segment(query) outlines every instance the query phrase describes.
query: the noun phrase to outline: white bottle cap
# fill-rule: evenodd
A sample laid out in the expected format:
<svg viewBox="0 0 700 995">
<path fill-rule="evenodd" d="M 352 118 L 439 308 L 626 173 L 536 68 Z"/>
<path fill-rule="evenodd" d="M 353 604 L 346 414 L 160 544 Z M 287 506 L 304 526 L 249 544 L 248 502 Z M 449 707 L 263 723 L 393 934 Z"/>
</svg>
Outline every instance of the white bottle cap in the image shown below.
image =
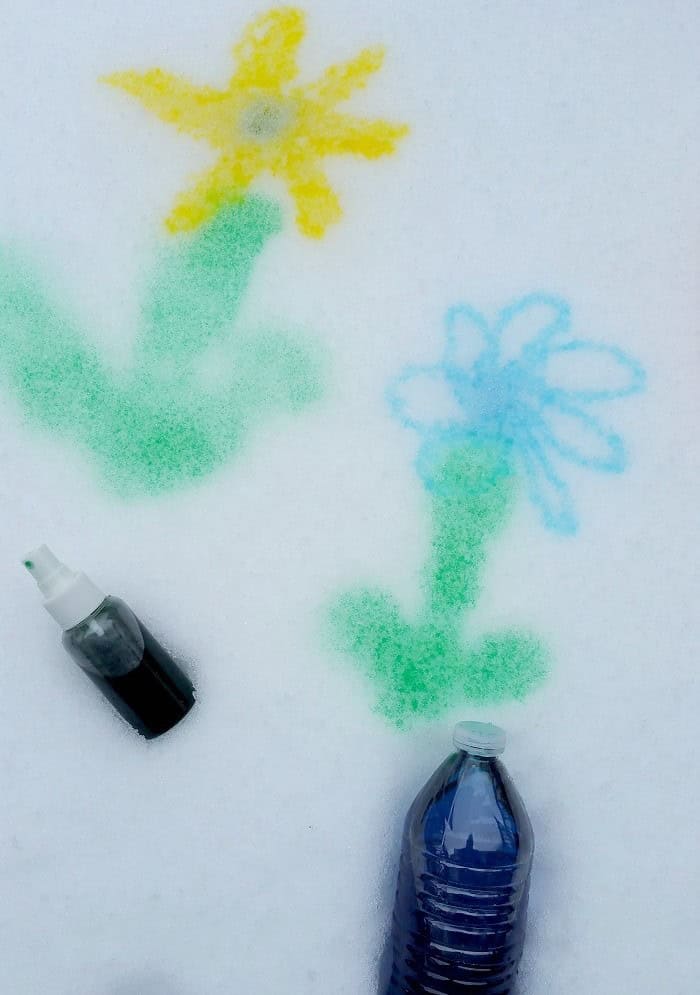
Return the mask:
<svg viewBox="0 0 700 995">
<path fill-rule="evenodd" d="M 454 744 L 459 749 L 478 756 L 487 757 L 494 757 L 500 755 L 505 750 L 506 740 L 506 734 L 504 730 L 493 724 L 474 721 L 462 721 L 455 726 L 453 737 Z"/>
<path fill-rule="evenodd" d="M 64 630 L 72 628 L 93 612 L 105 599 L 106 595 L 83 573 L 73 571 L 60 561 L 45 544 L 27 554 L 23 562 L 24 566 L 32 575 L 45 598 L 44 606 Z"/>
</svg>

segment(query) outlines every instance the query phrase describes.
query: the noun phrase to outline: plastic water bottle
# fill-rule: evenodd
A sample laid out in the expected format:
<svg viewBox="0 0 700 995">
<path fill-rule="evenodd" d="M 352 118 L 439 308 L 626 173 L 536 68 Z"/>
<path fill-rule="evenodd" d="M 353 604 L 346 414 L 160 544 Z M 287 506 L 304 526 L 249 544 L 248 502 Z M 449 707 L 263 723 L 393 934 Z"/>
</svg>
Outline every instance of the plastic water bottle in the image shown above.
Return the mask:
<svg viewBox="0 0 700 995">
<path fill-rule="evenodd" d="M 408 813 L 405 824 L 392 931 L 393 968 L 386 995 L 471 995 L 506 995 L 512 991 L 523 947 L 534 840 L 531 824 L 522 801 L 498 758 L 505 748 L 505 732 L 494 725 L 464 721 L 455 727 L 454 742 L 459 751 L 446 759 L 416 797 Z"/>
</svg>

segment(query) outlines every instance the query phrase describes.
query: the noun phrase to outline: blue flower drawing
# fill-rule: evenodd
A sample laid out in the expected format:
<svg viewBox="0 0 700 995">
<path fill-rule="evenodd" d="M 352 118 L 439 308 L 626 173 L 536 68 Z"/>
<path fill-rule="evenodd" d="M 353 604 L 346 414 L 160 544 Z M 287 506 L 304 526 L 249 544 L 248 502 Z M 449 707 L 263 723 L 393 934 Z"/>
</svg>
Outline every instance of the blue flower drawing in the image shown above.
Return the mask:
<svg viewBox="0 0 700 995">
<path fill-rule="evenodd" d="M 617 347 L 572 337 L 570 308 L 563 299 L 538 293 L 521 298 L 501 311 L 493 323 L 468 305 L 455 305 L 446 314 L 446 345 L 443 360 L 435 365 L 408 367 L 390 384 L 387 394 L 391 409 L 403 425 L 420 432 L 422 443 L 416 465 L 427 489 L 437 490 L 436 469 L 446 446 L 467 442 L 498 444 L 505 448 L 510 466 L 524 475 L 530 497 L 548 528 L 564 534 L 576 532 L 578 521 L 569 487 L 561 475 L 566 463 L 608 473 L 619 473 L 626 467 L 627 457 L 623 439 L 597 418 L 597 407 L 642 390 L 646 375 L 638 362 Z"/>
</svg>

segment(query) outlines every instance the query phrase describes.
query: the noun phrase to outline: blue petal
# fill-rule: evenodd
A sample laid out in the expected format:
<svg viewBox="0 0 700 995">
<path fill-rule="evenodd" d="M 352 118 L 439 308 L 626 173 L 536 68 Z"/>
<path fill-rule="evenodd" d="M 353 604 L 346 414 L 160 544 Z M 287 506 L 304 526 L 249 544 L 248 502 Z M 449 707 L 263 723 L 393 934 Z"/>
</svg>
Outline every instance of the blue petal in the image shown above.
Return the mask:
<svg viewBox="0 0 700 995">
<path fill-rule="evenodd" d="M 570 327 L 570 308 L 566 301 L 558 297 L 540 293 L 534 293 L 517 300 L 500 312 L 494 330 L 499 346 L 501 363 L 517 358 L 525 360 L 529 364 L 540 358 L 551 341 L 567 334 Z"/>
<path fill-rule="evenodd" d="M 469 371 L 479 363 L 484 361 L 484 357 L 490 355 L 494 362 L 497 357 L 497 347 L 496 340 L 485 317 L 467 304 L 456 304 L 448 310 L 445 317 L 446 337 L 446 345 L 444 357 L 445 366 L 465 372 Z"/>
<path fill-rule="evenodd" d="M 616 347 L 584 340 L 575 340 L 570 342 L 551 346 L 543 357 L 542 377 L 547 390 L 566 399 L 588 402 L 619 399 L 641 391 L 645 385 L 646 375 L 644 369 L 633 357 Z M 571 384 L 557 383 L 557 372 L 551 368 L 552 362 L 558 359 L 568 360 Z M 587 383 L 579 388 L 577 383 Z"/>
<path fill-rule="evenodd" d="M 519 455 L 524 467 L 530 501 L 539 509 L 543 522 L 548 529 L 566 535 L 574 534 L 578 529 L 578 521 L 568 485 L 558 476 L 547 457 L 544 448 L 533 437 L 529 445 L 519 450 Z"/>
<path fill-rule="evenodd" d="M 577 465 L 605 472 L 622 472 L 627 464 L 627 456 L 625 446 L 621 436 L 605 427 L 594 417 L 583 410 L 562 401 L 551 404 L 543 414 L 544 433 L 541 442 L 550 446 L 564 458 Z"/>
<path fill-rule="evenodd" d="M 386 398 L 392 413 L 403 426 L 425 433 L 436 427 L 448 428 L 459 421 L 460 410 L 451 385 L 445 373 L 443 366 L 438 364 L 433 366 L 410 366 L 390 382 L 386 390 Z M 418 396 L 411 397 L 411 386 L 416 388 L 419 395 L 422 387 L 424 395 L 422 399 Z M 425 386 L 432 392 L 432 396 L 426 396 Z M 422 407 L 420 415 L 415 410 L 418 406 Z M 441 399 L 435 395 L 438 391 L 442 393 Z"/>
</svg>

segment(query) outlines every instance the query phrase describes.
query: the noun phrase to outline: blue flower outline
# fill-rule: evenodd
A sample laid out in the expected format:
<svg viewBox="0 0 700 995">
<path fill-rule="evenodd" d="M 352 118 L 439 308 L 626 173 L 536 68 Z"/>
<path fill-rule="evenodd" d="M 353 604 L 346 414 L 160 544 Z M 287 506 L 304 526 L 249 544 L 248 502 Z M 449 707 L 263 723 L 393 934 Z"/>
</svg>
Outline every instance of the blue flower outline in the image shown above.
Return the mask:
<svg viewBox="0 0 700 995">
<path fill-rule="evenodd" d="M 387 402 L 401 424 L 418 432 L 423 438 L 415 466 L 428 491 L 442 491 L 435 477 L 446 446 L 467 442 L 499 442 L 507 450 L 511 467 L 518 466 L 524 473 L 531 502 L 538 508 L 546 527 L 562 534 L 573 534 L 579 525 L 569 487 L 556 468 L 557 460 L 606 473 L 622 473 L 628 461 L 624 440 L 587 410 L 588 406 L 629 396 L 642 390 L 647 376 L 639 363 L 618 347 L 585 339 L 570 338 L 571 312 L 566 300 L 547 294 L 535 293 L 522 297 L 503 309 L 493 324 L 468 304 L 456 304 L 445 314 L 446 344 L 443 360 L 435 365 L 407 366 L 387 387 Z M 611 362 L 623 379 L 622 386 L 578 389 L 552 385 L 546 372 L 551 360 L 587 357 Z M 413 381 L 426 377 L 447 387 L 460 412 L 459 417 L 426 422 L 412 417 L 402 390 Z M 545 309 L 550 317 L 522 346 L 516 359 L 503 359 L 503 339 L 515 321 L 533 309 Z M 470 366 L 459 357 L 463 344 L 461 333 L 465 325 L 480 335 L 484 345 Z M 588 453 L 562 436 L 556 421 L 575 428 L 599 451 Z"/>
</svg>

